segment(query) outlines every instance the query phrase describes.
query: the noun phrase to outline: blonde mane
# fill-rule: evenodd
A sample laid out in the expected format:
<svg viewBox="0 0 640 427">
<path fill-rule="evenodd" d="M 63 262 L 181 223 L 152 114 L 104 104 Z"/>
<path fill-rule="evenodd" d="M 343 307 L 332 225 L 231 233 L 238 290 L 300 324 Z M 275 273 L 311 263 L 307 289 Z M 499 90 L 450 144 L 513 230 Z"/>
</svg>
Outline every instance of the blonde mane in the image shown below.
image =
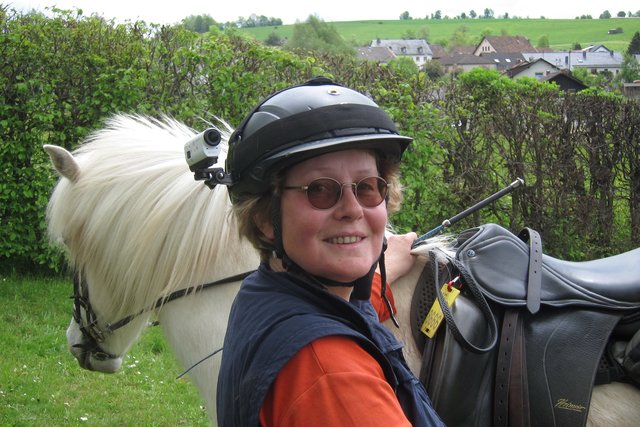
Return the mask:
<svg viewBox="0 0 640 427">
<path fill-rule="evenodd" d="M 230 213 L 230 204 L 226 187 L 218 186 L 212 191 L 200 181 L 196 181 L 184 158 L 183 145 L 197 133 L 180 123 L 168 118 L 157 120 L 141 116 L 119 115 L 110 120 L 105 128 L 93 134 L 73 155 L 81 170 L 73 182 L 62 177 L 52 194 L 47 213 L 49 233 L 52 240 L 62 242 L 68 249 L 70 263 L 76 271 L 82 272 L 89 286 L 92 301 L 101 302 L 99 314 L 112 320 L 149 306 L 158 298 L 175 290 L 208 282 L 237 273 L 237 266 L 257 256 L 251 246 L 239 238 L 234 218 Z M 223 122 L 222 136 L 225 147 L 231 130 Z"/>
</svg>

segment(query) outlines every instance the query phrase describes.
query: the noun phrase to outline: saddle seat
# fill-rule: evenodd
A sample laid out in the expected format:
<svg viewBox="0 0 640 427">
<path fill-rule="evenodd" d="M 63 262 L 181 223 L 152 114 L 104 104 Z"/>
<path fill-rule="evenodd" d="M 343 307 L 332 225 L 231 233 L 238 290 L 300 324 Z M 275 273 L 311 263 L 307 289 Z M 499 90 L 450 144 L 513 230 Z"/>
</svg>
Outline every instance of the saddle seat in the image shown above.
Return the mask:
<svg viewBox="0 0 640 427">
<path fill-rule="evenodd" d="M 599 308 L 611 310 L 635 311 L 640 310 L 640 248 L 618 255 L 591 261 L 575 262 L 560 260 L 542 253 L 542 287 L 540 295 L 540 304 L 555 307 L 577 306 Z M 456 257 L 466 265 L 470 273 L 477 281 L 486 297 L 498 303 L 510 307 L 520 307 L 526 305 L 529 251 L 527 243 L 497 224 L 487 224 L 466 231 L 459 236 Z"/>
</svg>

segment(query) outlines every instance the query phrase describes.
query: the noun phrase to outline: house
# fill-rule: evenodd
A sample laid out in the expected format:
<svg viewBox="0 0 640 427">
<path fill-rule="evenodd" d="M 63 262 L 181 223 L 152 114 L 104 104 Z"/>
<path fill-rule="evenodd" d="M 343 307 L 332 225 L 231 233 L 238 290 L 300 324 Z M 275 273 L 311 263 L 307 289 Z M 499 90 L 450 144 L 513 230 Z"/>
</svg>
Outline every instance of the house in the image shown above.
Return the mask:
<svg viewBox="0 0 640 427">
<path fill-rule="evenodd" d="M 398 57 L 406 56 L 411 57 L 418 66 L 421 67 L 428 61 L 432 59 L 433 54 L 429 46 L 425 40 L 421 39 L 398 39 L 384 40 L 378 39 L 372 41 L 370 47 L 385 47 L 395 54 Z"/>
<path fill-rule="evenodd" d="M 522 36 L 485 36 L 475 49 L 474 54 L 478 56 L 489 53 L 518 53 L 535 51 L 536 49 L 532 46 L 527 38 Z"/>
<path fill-rule="evenodd" d="M 640 98 L 640 80 L 635 80 L 634 82 L 630 83 L 623 83 L 623 86 L 622 91 L 623 95 L 629 98 Z"/>
<path fill-rule="evenodd" d="M 454 54 L 443 57 L 439 59 L 443 67 L 445 73 L 450 73 L 467 72 L 475 68 L 481 67 L 492 70 L 497 70 L 496 63 L 491 59 L 484 57 L 471 54 Z"/>
<path fill-rule="evenodd" d="M 552 82 L 558 85 L 560 89 L 567 92 L 572 91 L 576 92 L 588 88 L 581 81 L 571 76 L 568 72 L 564 72 L 556 67 L 552 64 L 543 59 L 538 59 L 532 62 L 526 62 L 519 64 L 512 68 L 503 72 L 503 74 L 513 79 L 525 77 L 530 77 L 535 78 L 542 82 Z"/>
<path fill-rule="evenodd" d="M 377 62 L 378 63 L 387 63 L 396 58 L 396 55 L 389 49 L 385 47 L 379 46 L 374 47 L 359 47 L 357 50 L 357 56 L 359 59 Z"/>
<path fill-rule="evenodd" d="M 440 57 L 438 60 L 441 62 L 446 73 L 457 72 L 465 72 L 478 67 L 496 70 L 501 72 L 526 61 L 520 50 L 525 48 L 532 49 L 531 45 L 525 37 L 486 36 L 477 47 L 463 47 L 455 49 L 450 55 Z"/>
<path fill-rule="evenodd" d="M 566 72 L 560 71 L 559 72 L 551 73 L 544 76 L 540 80 L 544 82 L 554 83 L 557 84 L 560 89 L 565 92 L 578 92 L 582 90 L 589 88 L 579 80 Z"/>
<path fill-rule="evenodd" d="M 524 77 L 531 77 L 539 79 L 551 73 L 555 73 L 560 71 L 560 69 L 542 58 L 540 58 L 530 62 L 523 62 L 509 69 L 504 71 L 504 74 L 513 79 Z"/>
<path fill-rule="evenodd" d="M 432 52 L 432 60 L 436 60 L 445 56 L 447 56 L 447 53 L 444 47 L 441 45 L 430 44 L 429 46 Z"/>
<path fill-rule="evenodd" d="M 579 50 L 581 52 L 600 52 L 611 53 L 612 51 L 605 46 L 600 44 L 601 45 L 593 45 L 583 49 Z"/>
<path fill-rule="evenodd" d="M 480 57 L 485 58 L 494 62 L 496 66 L 496 71 L 502 72 L 506 70 L 514 67 L 521 63 L 525 63 L 526 61 L 524 57 L 521 53 L 488 53 L 480 55 L 482 56 Z"/>
<path fill-rule="evenodd" d="M 524 57 L 530 62 L 535 60 L 541 58 L 561 69 L 567 69 L 571 71 L 582 68 L 593 74 L 607 72 L 615 76 L 621 71 L 623 59 L 622 52 L 606 50 L 598 47 L 597 51 L 591 51 L 587 49 L 561 52 L 527 52 L 523 53 Z"/>
</svg>

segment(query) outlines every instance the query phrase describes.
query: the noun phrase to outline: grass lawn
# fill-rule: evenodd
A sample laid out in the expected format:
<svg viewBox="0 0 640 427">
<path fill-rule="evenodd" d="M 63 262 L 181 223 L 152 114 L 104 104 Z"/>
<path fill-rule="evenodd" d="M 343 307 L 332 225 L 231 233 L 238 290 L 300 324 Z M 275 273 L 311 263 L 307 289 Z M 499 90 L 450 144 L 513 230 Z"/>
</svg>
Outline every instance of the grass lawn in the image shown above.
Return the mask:
<svg viewBox="0 0 640 427">
<path fill-rule="evenodd" d="M 115 374 L 103 374 L 82 370 L 66 348 L 65 330 L 71 318 L 72 302 L 69 298 L 72 292 L 71 280 L 56 278 L 21 278 L 0 276 L 0 346 L 2 353 L 0 360 L 0 426 L 138 426 L 209 425 L 208 417 L 196 389 L 187 378 L 174 379 L 182 372 L 166 343 L 159 328 L 150 328 L 124 359 L 121 371 Z"/>
</svg>

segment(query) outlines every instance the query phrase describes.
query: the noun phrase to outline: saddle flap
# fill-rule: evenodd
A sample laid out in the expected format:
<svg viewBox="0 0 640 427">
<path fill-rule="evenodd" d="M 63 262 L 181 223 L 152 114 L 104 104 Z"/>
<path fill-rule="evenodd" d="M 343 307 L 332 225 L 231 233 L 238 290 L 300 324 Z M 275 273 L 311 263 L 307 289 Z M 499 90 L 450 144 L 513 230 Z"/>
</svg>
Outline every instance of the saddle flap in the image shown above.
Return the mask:
<svg viewBox="0 0 640 427">
<path fill-rule="evenodd" d="M 640 309 L 640 282 L 632 270 L 639 265 L 640 249 L 628 253 L 596 261 L 578 262 L 561 261 L 542 254 L 542 272 L 540 300 L 543 305 L 560 307 L 572 305 L 610 309 Z M 486 296 L 490 299 L 505 306 L 518 307 L 525 306 L 527 301 L 529 258 L 529 246 L 512 233 L 497 224 L 487 224 L 467 231 L 460 234 L 456 256 L 468 270 Z M 622 287 L 614 278 L 625 275 L 633 277 L 624 279 L 629 283 Z M 618 264 L 625 263 L 624 269 Z M 630 262 L 635 258 L 635 266 Z"/>
</svg>

